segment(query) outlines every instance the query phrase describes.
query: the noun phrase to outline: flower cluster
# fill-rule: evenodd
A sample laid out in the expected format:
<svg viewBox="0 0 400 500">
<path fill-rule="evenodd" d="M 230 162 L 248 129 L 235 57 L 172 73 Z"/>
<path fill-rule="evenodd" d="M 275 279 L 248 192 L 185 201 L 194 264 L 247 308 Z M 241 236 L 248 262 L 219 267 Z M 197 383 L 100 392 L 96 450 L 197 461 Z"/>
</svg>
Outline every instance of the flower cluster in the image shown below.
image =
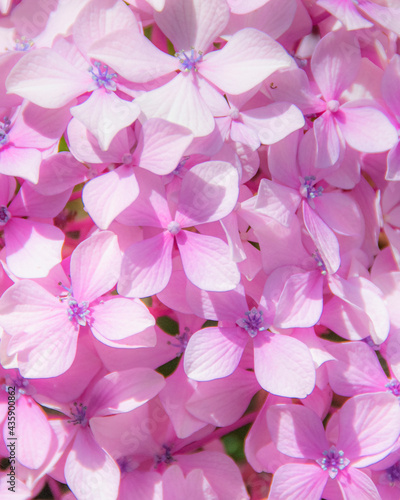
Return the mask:
<svg viewBox="0 0 400 500">
<path fill-rule="evenodd" d="M 0 498 L 32 499 L 46 487 L 56 500 L 247 500 L 400 499 L 400 67 L 400 0 L 0 0 L 0 425 Z M 233 452 L 226 436 L 232 432 L 243 454 Z M 15 408 L 10 411 L 9 394 L 14 394 Z M 10 459 L 11 442 L 17 459 Z M 238 430 L 248 432 L 241 442 Z"/>
</svg>

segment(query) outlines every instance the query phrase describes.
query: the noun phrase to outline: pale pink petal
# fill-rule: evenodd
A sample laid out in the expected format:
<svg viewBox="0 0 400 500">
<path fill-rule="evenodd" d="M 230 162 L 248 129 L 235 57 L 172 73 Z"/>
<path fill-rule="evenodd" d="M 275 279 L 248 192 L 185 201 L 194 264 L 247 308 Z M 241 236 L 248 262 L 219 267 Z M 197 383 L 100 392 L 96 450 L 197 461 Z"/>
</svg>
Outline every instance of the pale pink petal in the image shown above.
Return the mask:
<svg viewBox="0 0 400 500">
<path fill-rule="evenodd" d="M 238 365 L 245 347 L 248 341 L 247 334 L 243 334 L 241 330 L 237 327 L 227 328 L 228 327 L 221 328 L 211 327 L 197 332 L 191 337 L 185 352 L 184 363 L 185 372 L 190 378 L 200 381 L 208 381 L 218 378 L 222 378 L 232 374 Z"/>
<path fill-rule="evenodd" d="M 250 127 L 239 121 L 232 121 L 230 127 L 230 140 L 244 144 L 245 144 L 249 147 L 254 151 L 258 149 L 261 143 L 256 130 L 254 128 Z"/>
<path fill-rule="evenodd" d="M 329 477 L 318 465 L 312 464 L 288 464 L 282 466 L 275 472 L 271 486 L 271 489 L 268 498 L 270 500 L 320 500 L 327 481 Z"/>
<path fill-rule="evenodd" d="M 223 453 L 207 451 L 203 451 L 199 453 L 179 455 L 178 463 L 185 474 L 187 474 L 194 469 L 201 469 L 206 479 L 217 496 L 218 500 L 248 500 L 249 498 L 240 472 L 238 467 L 232 459 Z"/>
<path fill-rule="evenodd" d="M 328 192 L 319 197 L 314 200 L 316 211 L 321 218 L 335 233 L 348 236 L 358 236 L 360 240 L 364 237 L 365 229 L 364 230 L 365 223 L 360 208 L 353 198 L 342 192 Z"/>
<path fill-rule="evenodd" d="M 398 115 L 400 114 L 400 97 L 398 91 L 398 87 L 400 83 L 400 55 L 395 54 L 390 61 L 385 70 L 382 79 L 382 95 L 393 114 Z"/>
<path fill-rule="evenodd" d="M 93 82 L 89 72 L 85 73 L 76 68 L 56 52 L 49 48 L 42 48 L 29 53 L 20 60 L 14 67 L 7 79 L 6 84 L 8 91 L 25 98 L 37 105 L 46 108 L 59 108 L 70 102 L 74 98 L 86 92 Z"/>
<path fill-rule="evenodd" d="M 41 194 L 32 188 L 28 183 L 24 183 L 11 203 L 8 207 L 13 216 L 22 217 L 54 218 L 62 211 L 68 201 L 72 191 L 71 188 L 66 191 L 61 192 L 47 196 Z"/>
<path fill-rule="evenodd" d="M 377 357 L 374 351 L 367 345 L 362 342 L 347 342 L 330 345 L 329 350 L 336 358 L 334 362 L 326 363 L 329 377 L 329 382 L 333 390 L 338 394 L 349 397 L 364 393 L 383 391 L 388 380 L 380 365 Z"/>
<path fill-rule="evenodd" d="M 193 47 L 198 51 L 204 52 L 222 31 L 225 27 L 229 19 L 229 8 L 224 0 L 209 0 L 206 5 L 200 0 L 175 0 L 167 2 L 161 13 L 155 12 L 154 17 L 157 24 L 172 43 L 177 51 L 182 50 L 188 50 Z"/>
<path fill-rule="evenodd" d="M 103 416 L 128 412 L 141 406 L 149 400 L 156 396 L 163 388 L 165 384 L 164 377 L 153 370 L 149 368 L 133 368 L 128 370 L 113 372 L 100 379 L 93 388 L 90 394 L 88 402 L 88 418 L 95 416 Z"/>
<path fill-rule="evenodd" d="M 338 124 L 346 141 L 352 148 L 365 153 L 375 153 L 387 151 L 397 144 L 398 140 L 397 132 L 395 128 L 381 111 L 371 107 L 350 107 L 343 105 L 335 116 Z M 375 123 L 372 129 L 368 124 Z"/>
<path fill-rule="evenodd" d="M 285 335 L 265 334 L 260 331 L 254 339 L 254 369 L 258 381 L 263 388 L 273 394 L 286 397 L 294 397 L 303 398 L 312 392 L 315 385 L 315 370 L 311 354 L 306 345 L 294 338 Z"/>
<path fill-rule="evenodd" d="M 258 132 L 258 136 L 262 144 L 267 145 L 275 144 L 293 132 L 303 127 L 305 123 L 303 113 L 294 105 L 287 102 L 277 102 L 263 107 L 254 109 L 247 111 L 243 111 L 241 114 L 243 121 L 246 125 L 251 126 Z"/>
<path fill-rule="evenodd" d="M 268 216 L 285 226 L 288 228 L 301 200 L 301 196 L 298 191 L 292 189 L 264 178 L 260 181 L 257 198 L 254 209 Z"/>
<path fill-rule="evenodd" d="M 129 499 L 133 491 L 135 491 L 135 500 L 147 500 L 151 499 L 158 500 L 162 500 L 162 491 L 161 476 L 158 472 L 148 471 L 144 472 L 140 470 L 135 470 L 125 475 L 121 479 L 119 490 L 119 498 L 125 500 Z M 154 4 L 155 0 L 152 0 Z"/>
<path fill-rule="evenodd" d="M 173 171 L 178 165 L 185 151 L 192 141 L 193 137 L 189 129 L 175 124 L 162 119 L 150 119 L 144 123 L 138 141 L 133 158 L 133 163 L 156 174 L 164 175 Z"/>
<path fill-rule="evenodd" d="M 396 146 L 389 151 L 387 161 L 387 171 L 385 177 L 386 180 L 391 181 L 400 181 L 400 141 Z"/>
<path fill-rule="evenodd" d="M 103 89 L 99 89 L 91 93 L 91 96 L 84 102 L 76 106 L 70 108 L 71 114 L 82 123 L 93 135 L 97 139 L 102 150 L 107 150 L 116 134 L 124 128 L 132 124 L 140 114 L 140 109 L 136 103 L 121 99 L 113 92 L 108 92 Z"/>
<path fill-rule="evenodd" d="M 337 100 L 344 90 L 348 88 L 355 79 L 359 70 L 361 62 L 361 55 L 358 41 L 353 33 L 342 30 L 341 31 L 329 33 L 323 37 L 316 47 L 311 60 L 311 68 L 316 82 L 327 102 L 331 100 Z"/>
<path fill-rule="evenodd" d="M 274 325 L 281 328 L 305 328 L 315 325 L 318 321 L 321 315 L 323 306 L 322 294 L 323 280 L 319 271 L 307 273 L 298 273 L 290 276 L 284 285 L 283 289 L 276 307 L 276 312 L 274 321 Z"/>
<path fill-rule="evenodd" d="M 302 203 L 303 211 L 303 217 L 305 226 L 313 241 L 322 259 L 328 273 L 333 275 L 338 270 L 340 263 L 339 245 L 336 237 L 332 231 L 318 216 L 313 209 L 309 207 L 308 203 L 304 202 Z"/>
<path fill-rule="evenodd" d="M 99 60 L 108 65 L 119 74 L 128 80 L 133 82 L 142 83 L 152 81 L 159 77 L 173 72 L 179 68 L 179 60 L 161 51 L 144 36 L 135 34 L 130 30 L 123 29 L 106 36 L 92 45 L 88 55 L 93 58 Z"/>
<path fill-rule="evenodd" d="M 258 9 L 268 2 L 268 0 L 227 0 L 232 13 L 237 14 L 246 14 L 250 13 L 255 10 Z"/>
<path fill-rule="evenodd" d="M 311 89 L 309 80 L 306 72 L 298 67 L 292 67 L 288 69 L 280 71 L 275 73 L 267 79 L 263 92 L 271 99 L 278 102 L 288 102 L 293 104 L 299 108 L 305 114 L 312 114 L 321 112 L 326 109 L 326 103 L 314 94 Z"/>
<path fill-rule="evenodd" d="M 196 165 L 187 172 L 183 178 L 175 219 L 178 224 L 182 227 L 188 227 L 203 223 L 216 221 L 226 216 L 232 211 L 236 204 L 239 193 L 239 179 L 237 170 L 231 164 L 221 161 L 211 161 Z"/>
<path fill-rule="evenodd" d="M 31 103 L 21 106 L 21 111 L 10 132 L 10 137 L 11 141 L 15 146 L 25 148 L 47 149 L 53 146 L 58 142 L 64 131 L 70 119 L 69 107 L 67 106 L 57 109 L 44 109 Z"/>
<path fill-rule="evenodd" d="M 73 25 L 73 35 L 75 43 L 83 54 L 87 53 L 95 40 L 99 40 L 111 33 L 124 29 L 129 30 L 133 33 L 139 33 L 138 23 L 132 11 L 123 3 L 113 0 L 99 0 L 95 2 L 89 2 L 81 11 L 77 17 Z"/>
<path fill-rule="evenodd" d="M 285 404 L 287 405 L 274 405 L 269 408 L 267 412 L 267 417 L 268 427 L 272 438 L 279 451 L 294 458 L 306 458 L 316 460 L 321 458 L 323 450 L 330 448 L 325 435 L 325 431 L 321 419 L 311 410 L 301 405 Z"/>
<path fill-rule="evenodd" d="M 48 423 L 45 413 L 35 401 L 29 397 L 22 396 L 18 400 L 16 407 L 18 413 L 17 426 L 17 431 L 18 461 L 23 465 L 31 469 L 37 469 L 42 466 L 50 449 L 52 437 L 52 430 Z"/>
<path fill-rule="evenodd" d="M 67 189 L 83 182 L 90 171 L 85 165 L 76 160 L 72 154 L 68 152 L 60 152 L 43 160 L 40 166 L 39 177 L 38 183 L 33 188 L 38 192 L 46 196 L 62 193 Z"/>
<path fill-rule="evenodd" d="M 215 121 L 210 109 L 202 97 L 198 87 L 197 80 L 201 78 L 199 75 L 192 75 L 192 73 L 180 73 L 168 83 L 157 89 L 152 90 L 137 98 L 136 100 L 146 118 L 159 117 L 178 124 L 190 129 L 195 137 L 200 137 L 205 136 L 211 133 L 215 126 Z"/>
<path fill-rule="evenodd" d="M 204 475 L 203 471 L 200 469 L 194 469 L 188 473 L 186 479 L 185 479 L 181 470 L 178 465 L 171 465 L 163 475 L 163 500 L 185 500 L 189 498 L 192 500 L 197 500 L 216 499 L 217 497 Z"/>
<path fill-rule="evenodd" d="M 327 111 L 314 121 L 313 128 L 317 145 L 317 156 L 315 164 L 316 168 L 326 168 L 335 164 L 339 159 L 344 148 L 343 139 L 339 136 L 335 119 L 330 111 Z"/>
<path fill-rule="evenodd" d="M 294 132 L 279 142 L 273 145 L 269 148 L 268 159 L 268 163 L 272 178 L 273 181 L 297 190 L 300 186 L 299 176 L 300 172 L 297 164 L 297 160 L 299 137 L 299 132 Z"/>
<path fill-rule="evenodd" d="M 325 318 L 330 320 L 328 324 L 338 324 L 332 329 L 339 328 L 341 333 L 347 332 L 346 339 L 349 334 L 351 338 L 363 338 L 367 332 L 373 339 L 375 343 L 379 344 L 386 340 L 390 327 L 390 321 L 387 307 L 383 299 L 381 291 L 375 285 L 365 278 L 360 277 L 356 277 L 345 280 L 336 275 L 335 279 L 329 279 L 329 286 L 332 292 L 336 296 L 328 302 L 324 308 L 322 322 L 327 325 Z"/>
<path fill-rule="evenodd" d="M 234 322 L 244 315 L 248 308 L 245 296 L 245 291 L 242 285 L 238 285 L 236 289 L 222 294 L 218 292 L 209 292 L 200 289 L 191 284 L 188 284 L 187 291 L 187 299 L 193 313 L 200 317 L 218 321 L 227 321 Z"/>
<path fill-rule="evenodd" d="M 236 95 L 249 90 L 257 85 L 274 72 L 288 67 L 292 64 L 292 60 L 283 47 L 267 35 L 253 28 L 246 28 L 234 34 L 225 47 L 219 51 L 207 54 L 199 65 L 199 73 L 219 88 L 228 93 Z"/>
<path fill-rule="evenodd" d="M 9 146 L 1 149 L 0 154 L 0 173 L 2 174 L 21 177 L 33 183 L 37 183 L 39 176 L 39 170 L 42 157 L 40 152 L 36 149 L 26 148 L 17 148 Z"/>
<path fill-rule="evenodd" d="M 383 497 L 379 494 L 375 484 L 367 474 L 353 467 L 348 469 L 346 474 L 340 474 L 337 480 L 340 488 L 344 497 L 349 499 L 354 497 L 358 500 L 382 500 Z"/>
<path fill-rule="evenodd" d="M 200 288 L 210 291 L 226 291 L 234 289 L 238 284 L 240 280 L 240 273 L 236 264 L 230 258 L 230 254 L 228 245 L 220 239 L 214 237 L 182 230 L 176 237 L 176 239 L 181 256 L 184 270 L 188 278 L 192 283 Z"/>
<path fill-rule="evenodd" d="M 121 275 L 118 285 L 118 293 L 128 297 L 146 297 L 157 293 L 164 289 L 170 278 L 172 270 L 171 256 L 174 240 L 170 233 L 164 232 L 154 237 L 141 241 L 130 246 L 126 251 L 123 258 L 121 270 Z"/>
<path fill-rule="evenodd" d="M 45 277 L 49 273 L 50 269 L 61 261 L 61 251 L 64 241 L 64 234 L 59 228 L 46 224 L 30 220 L 16 218 L 9 221 L 5 229 L 5 237 L 7 252 L 7 264 L 15 275 L 21 278 L 34 278 Z"/>
<path fill-rule="evenodd" d="M 77 498 L 84 498 L 87 500 L 116 500 L 118 496 L 118 491 L 120 479 L 120 471 L 118 466 L 108 453 L 101 448 L 95 440 L 89 428 L 78 431 L 74 443 L 66 461 L 65 468 L 65 477 L 69 487 Z"/>
<path fill-rule="evenodd" d="M 131 149 L 135 143 L 135 136 L 133 131 L 130 127 L 122 130 L 114 137 L 107 151 L 101 150 L 97 140 L 78 119 L 72 118 L 67 128 L 67 132 L 70 150 L 78 161 L 95 164 L 124 163 L 131 158 Z"/>
<path fill-rule="evenodd" d="M 199 419 L 187 410 L 186 403 L 193 393 L 197 383 L 189 379 L 185 373 L 183 367 L 183 363 L 179 363 L 177 368 L 172 375 L 168 377 L 166 385 L 159 395 L 160 400 L 171 421 L 177 436 L 181 439 L 187 438 L 197 431 L 206 427 L 207 423 L 204 419 Z"/>
<path fill-rule="evenodd" d="M 353 459 L 381 453 L 390 448 L 398 438 L 399 430 L 400 409 L 397 399 L 393 397 L 391 393 L 382 393 L 359 395 L 350 399 L 344 404 L 339 413 L 339 437 L 337 445 L 338 449 L 342 449 L 346 457 Z M 369 463 L 363 462 L 363 466 L 370 465 L 376 461 L 371 457 Z"/>
<path fill-rule="evenodd" d="M 86 209 L 97 226 L 102 229 L 107 229 L 113 220 L 135 200 L 139 193 L 139 189 L 135 174 L 131 167 L 123 165 L 92 180 L 85 185 L 82 195 L 83 202 Z"/>
<path fill-rule="evenodd" d="M 66 306 L 50 293 L 33 281 L 27 280 L 21 280 L 16 283 L 3 294 L 0 301 L 0 324 L 6 331 L 12 335 L 24 332 L 29 335 L 42 332 L 44 336 L 54 329 L 61 328 L 63 324 L 69 324 Z"/>
<path fill-rule="evenodd" d="M 286 31 L 288 30 L 294 20 L 297 6 L 295 0 L 227 0 L 232 10 L 229 23 L 223 34 L 233 34 L 242 29 L 248 27 L 252 27 L 266 33 L 276 40 Z"/>
<path fill-rule="evenodd" d="M 354 30 L 372 27 L 374 25 L 362 16 L 361 16 L 353 2 L 346 0 L 342 1 L 334 0 L 317 0 L 317 4 L 325 9 L 336 17 L 346 26 L 347 30 Z"/>
<path fill-rule="evenodd" d="M 67 320 L 67 322 L 59 316 L 56 322 L 51 325 L 51 330 L 47 334 L 45 328 L 38 332 L 34 333 L 29 336 L 25 333 L 14 335 L 9 342 L 8 349 L 9 355 L 18 354 L 18 365 L 21 375 L 26 378 L 38 378 L 42 379 L 56 377 L 64 373 L 72 366 L 76 353 L 79 329 L 74 327 L 73 323 Z"/>
<path fill-rule="evenodd" d="M 121 264 L 121 255 L 118 243 L 117 237 L 114 233 L 107 231 L 103 231 L 95 234 L 80 243 L 71 256 L 70 267 L 71 280 L 73 293 L 74 298 L 79 302 L 86 301 L 90 302 L 112 289 L 116 284 L 119 277 Z"/>
<path fill-rule="evenodd" d="M 400 25 L 399 21 L 400 11 L 399 5 L 396 3 L 386 2 L 388 6 L 373 2 L 368 2 L 360 3 L 359 7 L 360 11 L 370 17 L 385 28 L 396 33 L 399 37 L 400 33 Z"/>
<path fill-rule="evenodd" d="M 259 389 L 259 385 L 255 379 L 254 374 L 243 369 L 239 368 L 228 377 L 207 382 L 202 382 L 197 384 L 195 390 L 186 403 L 186 408 L 190 413 L 204 422 L 207 422 L 218 427 L 222 427 L 230 425 L 237 421 L 243 414 L 247 408 L 253 396 Z"/>
<path fill-rule="evenodd" d="M 155 320 L 147 309 L 144 304 L 126 298 L 116 297 L 106 301 L 102 301 L 91 308 L 93 312 L 93 321 L 90 325 L 91 329 L 95 336 L 98 332 L 102 337 L 112 340 L 119 340 L 138 333 L 155 324 Z"/>
<path fill-rule="evenodd" d="M 117 221 L 124 225 L 135 226 L 147 226 L 166 229 L 171 221 L 171 215 L 166 196 L 165 185 L 161 177 L 138 167 L 135 171 L 135 176 L 139 186 L 140 195 L 136 198 L 134 202 L 117 217 Z"/>
</svg>

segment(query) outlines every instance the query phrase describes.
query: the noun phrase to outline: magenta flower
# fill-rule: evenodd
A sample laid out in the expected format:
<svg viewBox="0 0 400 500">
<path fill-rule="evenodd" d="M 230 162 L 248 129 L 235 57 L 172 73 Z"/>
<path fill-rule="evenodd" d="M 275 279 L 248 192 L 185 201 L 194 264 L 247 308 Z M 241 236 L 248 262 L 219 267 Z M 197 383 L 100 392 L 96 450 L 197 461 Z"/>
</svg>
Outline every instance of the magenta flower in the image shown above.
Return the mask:
<svg viewBox="0 0 400 500">
<path fill-rule="evenodd" d="M 343 498 L 369 498 L 378 500 L 380 497 L 372 480 L 361 469 L 378 461 L 387 455 L 398 438 L 400 429 L 399 419 L 400 415 L 400 408 L 397 401 L 388 394 L 364 395 L 356 396 L 345 403 L 336 418 L 331 419 L 326 435 L 320 418 L 310 409 L 297 405 L 275 405 L 268 409 L 267 416 L 268 426 L 273 441 L 280 452 L 295 459 L 306 459 L 309 463 L 291 463 L 281 466 L 275 473 L 269 497 L 272 500 L 283 500 L 294 494 L 297 500 L 319 500 L 323 495 L 324 488 L 331 485 L 331 481 L 337 482 Z"/>
<path fill-rule="evenodd" d="M 121 258 L 116 236 L 109 232 L 100 232 L 87 239 L 78 246 L 71 257 L 70 267 L 71 277 L 71 287 L 64 283 L 59 284 L 60 294 L 56 296 L 38 283 L 28 280 L 21 280 L 7 290 L 0 300 L 0 324 L 12 337 L 8 345 L 8 355 L 18 354 L 20 370 L 24 377 L 33 378 L 43 378 L 54 377 L 63 373 L 70 367 L 75 357 L 80 328 L 88 326 L 99 340 L 109 345 L 119 346 L 119 341 L 143 331 L 154 324 L 154 319 L 143 304 L 121 297 L 101 297 L 115 286 L 119 276 Z M 148 339 L 140 339 L 137 346 L 146 345 L 155 341 L 154 332 L 150 330 L 147 335 Z"/>
<path fill-rule="evenodd" d="M 122 295 L 130 297 L 145 297 L 162 291 L 168 283 L 172 270 L 172 261 L 171 257 L 174 243 L 176 241 L 182 261 L 184 271 L 189 280 L 198 287 L 209 290 L 218 291 L 233 289 L 239 282 L 240 274 L 235 263 L 230 259 L 229 250 L 225 242 L 215 237 L 183 229 L 218 220 L 231 212 L 236 203 L 238 195 L 238 175 L 236 169 L 228 163 L 215 161 L 195 165 L 183 178 L 174 217 L 168 203 L 163 185 L 160 179 L 141 171 L 142 183 L 140 187 L 141 196 L 117 220 L 130 225 L 140 224 L 163 230 L 152 237 L 131 245 L 125 252 L 122 263 L 121 276 L 118 285 L 118 292 Z"/>
</svg>

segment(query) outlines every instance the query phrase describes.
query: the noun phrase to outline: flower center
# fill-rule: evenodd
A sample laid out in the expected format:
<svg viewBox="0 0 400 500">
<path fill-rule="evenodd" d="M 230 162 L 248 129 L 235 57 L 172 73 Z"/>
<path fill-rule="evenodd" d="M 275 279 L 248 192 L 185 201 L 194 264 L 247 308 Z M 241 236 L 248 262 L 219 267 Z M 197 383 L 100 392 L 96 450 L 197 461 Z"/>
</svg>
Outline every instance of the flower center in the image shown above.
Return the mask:
<svg viewBox="0 0 400 500">
<path fill-rule="evenodd" d="M 172 221 L 168 224 L 167 229 L 172 235 L 175 235 L 179 233 L 181 229 L 180 225 L 175 221 Z"/>
<path fill-rule="evenodd" d="M 120 469 L 122 475 L 130 472 L 136 469 L 137 466 L 135 465 L 129 457 L 124 456 L 122 457 L 117 459 L 116 461 Z"/>
<path fill-rule="evenodd" d="M 331 100 L 327 102 L 327 109 L 333 113 L 337 112 L 339 108 L 340 105 L 338 101 L 336 100 Z"/>
<path fill-rule="evenodd" d="M 69 308 L 67 311 L 70 321 L 75 321 L 81 326 L 86 326 L 88 318 L 87 317 L 90 313 L 89 307 L 89 303 L 86 301 L 81 302 L 80 305 L 72 296 L 68 302 Z"/>
<path fill-rule="evenodd" d="M 4 117 L 4 121 L 2 124 L 0 121 L 0 148 L 5 145 L 9 141 L 9 137 L 8 135 L 11 128 L 11 122 L 9 118 L 8 117 Z"/>
<path fill-rule="evenodd" d="M 397 484 L 398 488 L 400 485 L 400 460 L 393 465 L 387 469 L 386 470 L 387 478 L 389 482 L 389 485 L 393 487 Z"/>
<path fill-rule="evenodd" d="M 33 40 L 29 39 L 25 36 L 23 36 L 19 39 L 16 39 L 15 42 L 14 50 L 17 51 L 26 51 L 30 49 L 34 44 Z"/>
<path fill-rule="evenodd" d="M 30 384 L 29 380 L 25 379 L 16 371 L 14 375 L 8 374 L 6 375 L 4 384 L 0 387 L 7 392 L 10 387 L 15 388 L 15 396 L 17 400 L 21 395 L 26 395 L 30 396 L 36 393 L 36 389 Z"/>
<path fill-rule="evenodd" d="M 9 221 L 11 217 L 11 213 L 9 211 L 6 206 L 2 205 L 0 207 L 0 226 L 4 226 Z"/>
<path fill-rule="evenodd" d="M 177 356 L 179 356 L 184 353 L 188 343 L 189 339 L 190 329 L 187 327 L 185 327 L 183 333 L 176 336 L 175 337 L 176 342 L 167 341 L 168 345 L 170 345 L 179 349 Z"/>
<path fill-rule="evenodd" d="M 321 467 L 324 471 L 328 471 L 329 475 L 332 479 L 335 479 L 339 471 L 344 469 L 350 463 L 350 459 L 344 458 L 344 453 L 341 449 L 339 452 L 333 444 L 330 449 L 323 452 L 324 458 L 317 459 L 316 461 Z"/>
<path fill-rule="evenodd" d="M 315 260 L 317 264 L 317 265 L 320 269 L 321 274 L 325 276 L 327 274 L 327 270 L 324 262 L 317 249 L 316 249 L 312 256 Z"/>
<path fill-rule="evenodd" d="M 159 454 L 155 455 L 155 468 L 156 468 L 162 464 L 167 464 L 167 465 L 171 463 L 175 460 L 172 455 L 171 450 L 172 452 L 172 447 L 167 445 L 162 445 L 163 451 Z"/>
<path fill-rule="evenodd" d="M 203 55 L 201 51 L 197 52 L 194 48 L 191 48 L 190 55 L 189 55 L 183 50 L 180 51 L 174 54 L 179 60 L 181 67 L 181 72 L 188 72 L 192 70 L 197 71 L 197 63 L 201 62 Z"/>
<path fill-rule="evenodd" d="M 88 421 L 86 415 L 86 413 L 87 407 L 85 406 L 81 403 L 74 402 L 73 406 L 71 409 L 71 416 L 74 419 L 68 420 L 68 423 L 72 423 L 74 425 L 81 425 L 84 427 L 87 425 Z"/>
<path fill-rule="evenodd" d="M 394 379 L 393 378 L 390 382 L 385 385 L 385 386 L 388 390 L 388 392 L 390 392 L 395 396 L 399 398 L 400 396 L 400 384 L 398 380 Z"/>
<path fill-rule="evenodd" d="M 315 176 L 305 176 L 300 188 L 300 194 L 308 200 L 313 208 L 315 208 L 313 205 L 313 199 L 322 195 L 323 191 L 323 187 L 314 188 L 315 180 L 316 180 Z M 299 181 L 302 181 L 301 177 Z"/>
<path fill-rule="evenodd" d="M 236 321 L 236 324 L 240 327 L 246 330 L 250 337 L 254 338 L 258 332 L 266 330 L 266 327 L 264 327 L 263 312 L 257 310 L 254 306 L 251 310 L 246 312 L 244 318 L 241 318 Z"/>
<path fill-rule="evenodd" d="M 91 74 L 92 78 L 98 87 L 99 88 L 103 87 L 108 91 L 115 91 L 117 87 L 116 88 L 116 83 L 114 80 L 118 75 L 115 73 L 108 73 L 109 69 L 107 65 L 103 65 L 99 61 L 95 61 L 94 64 L 95 69 L 92 67 L 89 68 L 89 73 Z"/>
</svg>

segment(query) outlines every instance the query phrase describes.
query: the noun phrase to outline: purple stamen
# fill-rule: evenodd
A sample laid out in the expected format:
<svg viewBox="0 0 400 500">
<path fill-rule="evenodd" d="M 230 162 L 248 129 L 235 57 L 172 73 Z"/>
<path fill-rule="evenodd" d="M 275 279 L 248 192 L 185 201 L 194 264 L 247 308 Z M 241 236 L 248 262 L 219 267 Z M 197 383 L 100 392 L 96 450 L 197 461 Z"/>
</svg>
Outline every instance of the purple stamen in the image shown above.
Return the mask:
<svg viewBox="0 0 400 500">
<path fill-rule="evenodd" d="M 23 36 L 19 39 L 16 39 L 15 43 L 14 50 L 19 51 L 26 51 L 30 49 L 34 44 L 33 40 L 29 39 L 26 38 L 28 37 Z"/>
<path fill-rule="evenodd" d="M 8 143 L 9 139 L 9 135 L 8 135 L 11 128 L 11 122 L 8 117 L 4 117 L 4 121 L 2 124 L 0 121 L 0 148 Z"/>
<path fill-rule="evenodd" d="M 155 455 L 155 468 L 164 463 L 165 464 L 169 464 L 175 461 L 171 453 L 172 447 L 167 445 L 163 445 L 162 448 L 165 450 L 162 453 Z"/>
<path fill-rule="evenodd" d="M 99 88 L 103 87 L 109 92 L 117 90 L 116 83 L 113 79 L 119 76 L 115 73 L 108 73 L 109 69 L 107 65 L 102 65 L 99 61 L 95 61 L 94 64 L 96 70 L 92 67 L 89 68 L 89 73 L 91 74 L 92 78 L 95 82 Z"/>
<path fill-rule="evenodd" d="M 240 327 L 246 330 L 250 336 L 250 337 L 254 338 L 259 331 L 263 331 L 267 329 L 267 328 L 263 326 L 264 322 L 263 317 L 263 312 L 257 310 L 254 306 L 251 310 L 246 312 L 244 318 L 241 318 L 236 321 L 236 324 Z"/>
<path fill-rule="evenodd" d="M 4 226 L 11 218 L 11 214 L 7 208 L 6 206 L 2 205 L 0 207 L 0 226 Z"/>
<path fill-rule="evenodd" d="M 316 180 L 316 176 L 305 176 L 303 181 L 300 176 L 301 185 L 300 190 L 301 195 L 307 199 L 312 207 L 312 208 L 316 208 L 314 202 L 313 203 L 314 198 L 321 196 L 323 192 L 323 187 L 314 188 L 314 185 Z"/>
<path fill-rule="evenodd" d="M 386 470 L 387 477 L 390 486 L 395 486 L 396 483 L 398 483 L 397 486 L 400 486 L 400 460 Z"/>
<path fill-rule="evenodd" d="M 69 307 L 68 311 L 69 321 L 75 321 L 81 326 L 86 326 L 88 319 L 85 317 L 90 314 L 90 310 L 88 309 L 89 303 L 86 301 L 84 301 L 79 304 L 74 298 L 70 298 L 68 302 Z"/>
<path fill-rule="evenodd" d="M 329 475 L 331 479 L 335 479 L 339 471 L 344 469 L 350 463 L 349 459 L 343 457 L 344 453 L 341 449 L 339 452 L 333 444 L 330 449 L 323 452 L 324 458 L 318 459 L 316 461 L 321 467 L 324 471 L 328 471 Z"/>
<path fill-rule="evenodd" d="M 167 343 L 170 345 L 179 349 L 179 352 L 177 353 L 177 357 L 184 353 L 185 350 L 187 346 L 189 339 L 190 329 L 187 327 L 185 327 L 184 331 L 182 334 L 175 336 L 175 338 L 177 342 L 176 343 L 168 341 Z"/>
<path fill-rule="evenodd" d="M 318 250 L 314 250 L 316 251 L 312 254 L 312 256 L 315 260 L 317 264 L 317 265 L 320 269 L 321 274 L 325 276 L 327 273 L 327 269 L 323 260 L 321 256 L 320 255 Z"/>
<path fill-rule="evenodd" d="M 125 456 L 122 457 L 117 459 L 116 461 L 120 469 L 122 475 L 128 473 L 132 471 L 136 468 L 131 459 Z"/>
<path fill-rule="evenodd" d="M 398 380 L 394 379 L 392 379 L 392 380 L 385 385 L 385 386 L 388 390 L 388 392 L 390 392 L 395 396 L 398 398 L 400 397 L 400 384 Z"/>
<path fill-rule="evenodd" d="M 7 392 L 10 387 L 15 388 L 15 395 L 16 401 L 21 395 L 25 395 L 29 396 L 36 393 L 36 389 L 30 384 L 29 380 L 23 378 L 17 370 L 14 375 L 8 374 L 5 378 L 5 383 L 0 387 Z"/>
<path fill-rule="evenodd" d="M 74 406 L 71 410 L 71 416 L 74 417 L 72 420 L 68 420 L 68 423 L 72 423 L 74 425 L 81 425 L 84 427 L 87 425 L 88 421 L 86 414 L 87 407 L 85 406 L 81 403 L 74 402 Z"/>
<path fill-rule="evenodd" d="M 198 52 L 193 48 L 191 48 L 190 57 L 185 53 L 184 49 L 174 54 L 179 59 L 181 66 L 181 71 L 188 72 L 192 70 L 197 71 L 197 63 L 201 62 L 203 56 L 202 52 Z"/>
</svg>

